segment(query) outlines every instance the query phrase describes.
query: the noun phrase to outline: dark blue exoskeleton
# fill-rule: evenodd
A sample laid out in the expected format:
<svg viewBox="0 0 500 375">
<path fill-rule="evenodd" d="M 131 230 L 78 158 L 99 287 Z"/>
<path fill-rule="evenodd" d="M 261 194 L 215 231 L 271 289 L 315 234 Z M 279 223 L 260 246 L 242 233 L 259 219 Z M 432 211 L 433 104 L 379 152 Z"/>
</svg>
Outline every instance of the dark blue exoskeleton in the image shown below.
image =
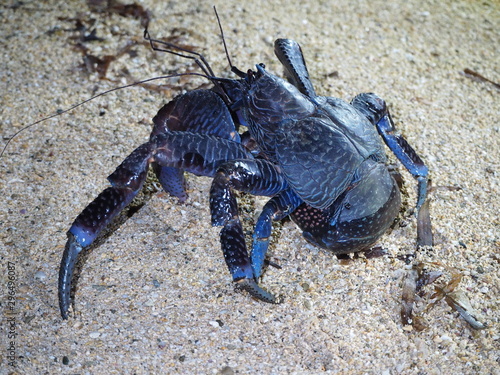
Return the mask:
<svg viewBox="0 0 500 375">
<path fill-rule="evenodd" d="M 253 296 L 267 302 L 277 302 L 276 297 L 258 286 L 257 281 L 261 274 L 272 229 L 272 222 L 291 216 L 309 242 L 340 255 L 369 249 L 391 225 L 398 213 L 401 201 L 398 185 L 388 170 L 382 139 L 418 182 L 417 212 L 426 199 L 428 170 L 416 153 L 400 135 L 396 134 L 393 123 L 384 101 L 374 94 L 359 94 L 349 104 L 336 98 L 318 96 L 311 83 L 300 47 L 293 40 L 279 39 L 275 43 L 275 52 L 285 69 L 288 82 L 267 72 L 262 64 L 244 73 L 233 67 L 240 79 L 211 78 L 216 86 L 213 90 L 196 90 L 177 97 L 163 107 L 153 119 L 154 127 L 149 141 L 140 146 L 129 155 L 108 179 L 111 185 L 83 210 L 70 228 L 59 274 L 59 298 L 62 317 L 67 319 L 70 302 L 71 281 L 78 254 L 93 243 L 102 231 L 132 200 L 142 188 L 150 164 L 153 168 L 163 188 L 182 202 L 187 199 L 183 171 L 214 178 L 210 193 L 210 207 L 213 225 L 222 227 L 220 238 L 223 253 L 232 278 Z M 248 254 L 233 190 L 271 197 L 260 214 L 254 231 L 252 252 Z M 248 133 L 238 134 L 239 124 L 248 127 Z"/>
</svg>

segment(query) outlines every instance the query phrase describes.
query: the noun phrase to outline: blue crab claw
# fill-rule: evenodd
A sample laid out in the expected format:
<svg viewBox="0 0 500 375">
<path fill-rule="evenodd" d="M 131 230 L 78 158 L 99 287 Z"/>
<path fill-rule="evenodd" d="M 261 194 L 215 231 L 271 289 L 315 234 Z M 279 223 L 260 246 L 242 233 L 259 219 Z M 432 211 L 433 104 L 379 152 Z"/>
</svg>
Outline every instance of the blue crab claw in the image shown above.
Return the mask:
<svg viewBox="0 0 500 375">
<path fill-rule="evenodd" d="M 59 286 L 58 290 L 59 296 L 59 303 L 61 315 L 63 319 L 68 319 L 68 312 L 70 304 L 71 281 L 78 255 L 82 251 L 82 246 L 77 241 L 75 237 L 72 233 L 68 232 L 68 240 L 66 244 L 61 263 L 59 275 Z"/>
<path fill-rule="evenodd" d="M 282 302 L 282 297 L 276 297 L 269 292 L 263 289 L 258 285 L 254 279 L 246 278 L 235 281 L 240 288 L 246 291 L 253 297 L 259 300 L 267 303 L 278 304 Z"/>
</svg>

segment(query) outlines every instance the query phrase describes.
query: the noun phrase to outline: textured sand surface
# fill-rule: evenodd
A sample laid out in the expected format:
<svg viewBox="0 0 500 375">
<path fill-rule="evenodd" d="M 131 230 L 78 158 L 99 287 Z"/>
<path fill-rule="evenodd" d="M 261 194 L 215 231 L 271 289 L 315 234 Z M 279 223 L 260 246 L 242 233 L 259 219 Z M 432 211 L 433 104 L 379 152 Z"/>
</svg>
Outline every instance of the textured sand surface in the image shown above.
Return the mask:
<svg viewBox="0 0 500 375">
<path fill-rule="evenodd" d="M 244 71 L 262 61 L 271 72 L 282 74 L 271 43 L 278 37 L 292 38 L 301 43 L 317 93 L 349 100 L 358 93 L 373 91 L 387 100 L 398 128 L 428 164 L 435 189 L 431 196 L 431 215 L 435 237 L 435 248 L 417 254 L 417 261 L 438 261 L 464 275 L 459 286 L 489 327 L 476 332 L 442 300 L 425 315 L 426 329 L 420 332 L 403 327 L 400 318 L 401 285 L 408 266 L 396 256 L 415 252 L 416 219 L 406 214 L 403 223 L 379 240 L 389 255 L 374 259 L 357 259 L 344 266 L 335 257 L 308 244 L 291 221 L 284 223 L 270 257 L 283 269 L 269 268 L 260 284 L 286 297 L 283 305 L 262 304 L 235 290 L 219 249 L 218 229 L 210 226 L 208 199 L 210 179 L 188 176 L 190 198 L 184 206 L 165 194 L 155 194 L 146 206 L 89 255 L 79 280 L 74 313 L 67 322 L 60 318 L 57 300 L 58 267 L 70 224 L 79 212 L 107 185 L 106 178 L 129 152 L 147 139 L 152 118 L 158 109 L 181 90 L 198 87 L 204 80 L 188 78 L 166 80 L 173 88 L 165 95 L 138 87 L 113 92 L 63 115 L 30 128 L 13 140 L 0 161 L 0 289 L 2 322 L 0 334 L 0 373 L 39 374 L 247 373 L 500 374 L 499 311 L 500 274 L 499 189 L 500 160 L 499 91 L 492 83 L 478 81 L 461 74 L 466 67 L 499 83 L 500 7 L 497 1 L 320 1 L 304 6 L 294 2 L 264 2 L 216 1 L 234 64 Z M 105 90 L 140 79 L 171 73 L 198 70 L 192 62 L 152 51 L 140 44 L 111 64 L 106 81 L 82 68 L 82 52 L 73 46 L 78 42 L 74 18 L 92 26 L 104 40 L 85 44 L 93 56 L 114 55 L 130 41 L 143 38 L 140 20 L 90 11 L 85 1 L 8 2 L 0 6 L 0 130 L 4 143 L 18 129 Z M 150 32 L 155 36 L 180 35 L 180 41 L 204 53 L 217 74 L 229 75 L 211 3 L 148 0 L 140 3 L 152 13 Z M 403 172 L 409 210 L 415 200 L 415 184 L 409 173 Z M 10 314 L 9 291 L 15 291 L 15 315 Z M 9 285 L 9 266 L 16 281 Z M 9 366 L 11 351 L 17 367 Z"/>
</svg>

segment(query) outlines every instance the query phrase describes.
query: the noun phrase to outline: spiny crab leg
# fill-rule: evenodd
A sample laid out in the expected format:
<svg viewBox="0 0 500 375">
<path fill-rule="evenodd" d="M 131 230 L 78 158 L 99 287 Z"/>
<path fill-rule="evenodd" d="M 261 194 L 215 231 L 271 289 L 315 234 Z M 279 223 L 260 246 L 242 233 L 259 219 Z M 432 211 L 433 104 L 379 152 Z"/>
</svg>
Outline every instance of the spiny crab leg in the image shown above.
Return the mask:
<svg viewBox="0 0 500 375">
<path fill-rule="evenodd" d="M 278 304 L 282 302 L 282 298 L 278 297 L 278 298 L 269 292 L 265 290 L 258 285 L 254 279 L 244 278 L 243 279 L 236 281 L 237 285 L 242 289 L 246 291 L 253 297 L 261 301 L 273 304 Z"/>
<path fill-rule="evenodd" d="M 68 319 L 68 312 L 70 305 L 71 282 L 75 266 L 78 256 L 82 249 L 82 246 L 76 241 L 75 237 L 72 233 L 68 232 L 68 240 L 63 255 L 59 272 L 59 286 L 58 291 L 60 311 L 63 319 Z"/>
</svg>

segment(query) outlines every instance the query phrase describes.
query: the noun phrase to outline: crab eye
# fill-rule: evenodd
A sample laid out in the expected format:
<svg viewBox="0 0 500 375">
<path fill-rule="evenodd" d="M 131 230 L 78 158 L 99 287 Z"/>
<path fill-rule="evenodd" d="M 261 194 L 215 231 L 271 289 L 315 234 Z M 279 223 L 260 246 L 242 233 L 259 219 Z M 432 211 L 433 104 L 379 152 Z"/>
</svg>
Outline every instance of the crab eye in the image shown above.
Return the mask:
<svg viewBox="0 0 500 375">
<path fill-rule="evenodd" d="M 266 73 L 265 69 L 265 65 L 262 63 L 260 63 L 256 65 L 256 69 L 257 69 L 255 73 L 255 78 L 257 78 L 257 79 L 265 75 Z"/>
<path fill-rule="evenodd" d="M 248 69 L 247 72 L 245 79 L 249 84 L 251 84 L 255 81 L 256 77 L 256 72 L 255 72 L 250 69 Z"/>
</svg>

